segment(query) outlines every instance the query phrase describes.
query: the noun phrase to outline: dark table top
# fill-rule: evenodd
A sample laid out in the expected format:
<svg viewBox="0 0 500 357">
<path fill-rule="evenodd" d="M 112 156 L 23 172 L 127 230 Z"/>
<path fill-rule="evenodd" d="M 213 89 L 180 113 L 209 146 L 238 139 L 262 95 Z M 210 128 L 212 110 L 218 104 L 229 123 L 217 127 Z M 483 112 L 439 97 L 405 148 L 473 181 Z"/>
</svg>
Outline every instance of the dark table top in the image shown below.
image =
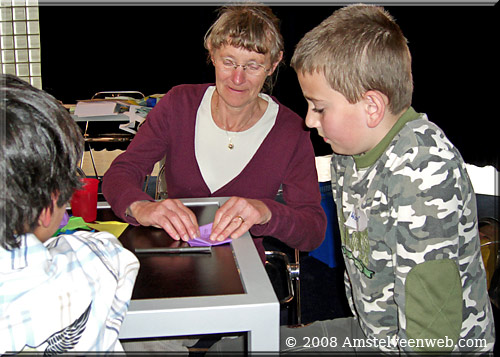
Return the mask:
<svg viewBox="0 0 500 357">
<path fill-rule="evenodd" d="M 140 262 L 140 267 L 132 295 L 132 299 L 144 299 L 239 294 L 244 293 L 238 269 L 236 265 L 231 244 L 212 247 L 210 254 L 202 253 L 156 254 L 136 254 Z M 152 227 L 136 226 L 129 225 L 119 238 L 124 247 L 134 252 L 135 248 L 141 248 L 189 246 L 186 242 L 175 241 L 162 229 Z M 196 215 L 200 224 L 209 223 L 214 217 L 216 206 L 195 206 L 190 207 Z M 98 221 L 121 221 L 114 214 L 110 208 L 98 210 Z"/>
</svg>

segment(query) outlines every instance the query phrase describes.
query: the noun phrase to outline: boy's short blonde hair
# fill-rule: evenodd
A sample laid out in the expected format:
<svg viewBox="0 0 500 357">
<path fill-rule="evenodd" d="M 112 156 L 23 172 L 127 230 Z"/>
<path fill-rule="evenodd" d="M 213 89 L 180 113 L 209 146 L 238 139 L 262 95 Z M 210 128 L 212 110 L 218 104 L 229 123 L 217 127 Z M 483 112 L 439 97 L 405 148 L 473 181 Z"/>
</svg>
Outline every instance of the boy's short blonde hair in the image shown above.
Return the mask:
<svg viewBox="0 0 500 357">
<path fill-rule="evenodd" d="M 218 18 L 212 25 L 207 32 L 204 39 L 205 48 L 214 50 L 218 49 L 224 45 L 231 45 L 238 48 L 243 48 L 249 51 L 253 51 L 265 55 L 269 53 L 271 58 L 271 63 L 274 63 L 280 59 L 280 52 L 283 51 L 284 43 L 282 36 L 279 30 L 279 21 L 272 11 L 269 7 L 257 4 L 251 5 L 242 5 L 226 6 L 221 8 Z"/>
<path fill-rule="evenodd" d="M 411 57 L 406 38 L 390 14 L 380 7 L 368 5 L 352 5 L 340 9 L 336 11 L 319 25 L 306 34 L 298 44 L 291 61 L 291 65 L 297 72 L 306 73 L 318 72 L 324 74 L 332 89 L 342 94 L 352 104 L 357 103 L 368 90 L 378 90 L 386 95 L 389 100 L 389 110 L 394 114 L 400 113 L 411 105 L 413 86 L 411 67 Z"/>
</svg>

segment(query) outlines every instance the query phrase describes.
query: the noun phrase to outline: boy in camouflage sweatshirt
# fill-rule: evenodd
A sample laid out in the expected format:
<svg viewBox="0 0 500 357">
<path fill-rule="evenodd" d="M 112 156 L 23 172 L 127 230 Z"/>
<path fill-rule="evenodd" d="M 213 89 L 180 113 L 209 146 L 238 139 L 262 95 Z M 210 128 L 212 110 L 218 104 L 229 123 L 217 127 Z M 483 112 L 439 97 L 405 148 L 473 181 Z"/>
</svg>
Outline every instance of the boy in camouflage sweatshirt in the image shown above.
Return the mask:
<svg viewBox="0 0 500 357">
<path fill-rule="evenodd" d="M 345 281 L 347 294 L 354 317 L 317 322 L 306 327 L 294 329 L 282 328 L 281 351 L 375 351 L 398 352 L 453 351 L 492 351 L 494 343 L 494 325 L 480 250 L 475 197 L 462 157 L 437 126 L 411 108 L 412 86 L 411 59 L 406 40 L 397 24 L 382 7 L 355 5 L 340 9 L 307 34 L 299 43 L 291 60 L 309 107 L 305 123 L 317 131 L 332 147 L 332 187 L 337 208 L 346 270 Z"/>
</svg>

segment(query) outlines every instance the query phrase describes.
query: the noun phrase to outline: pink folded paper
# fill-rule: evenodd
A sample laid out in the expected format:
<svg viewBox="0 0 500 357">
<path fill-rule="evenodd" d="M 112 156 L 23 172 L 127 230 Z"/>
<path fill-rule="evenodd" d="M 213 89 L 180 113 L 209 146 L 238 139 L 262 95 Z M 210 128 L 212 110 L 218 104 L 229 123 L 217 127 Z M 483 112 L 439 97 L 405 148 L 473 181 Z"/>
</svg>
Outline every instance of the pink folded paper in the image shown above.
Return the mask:
<svg viewBox="0 0 500 357">
<path fill-rule="evenodd" d="M 233 240 L 230 238 L 226 238 L 225 240 L 221 241 L 212 241 L 209 239 L 211 232 L 213 223 L 210 223 L 199 227 L 200 231 L 200 237 L 189 240 L 188 243 L 191 246 L 213 246 L 229 243 Z"/>
</svg>

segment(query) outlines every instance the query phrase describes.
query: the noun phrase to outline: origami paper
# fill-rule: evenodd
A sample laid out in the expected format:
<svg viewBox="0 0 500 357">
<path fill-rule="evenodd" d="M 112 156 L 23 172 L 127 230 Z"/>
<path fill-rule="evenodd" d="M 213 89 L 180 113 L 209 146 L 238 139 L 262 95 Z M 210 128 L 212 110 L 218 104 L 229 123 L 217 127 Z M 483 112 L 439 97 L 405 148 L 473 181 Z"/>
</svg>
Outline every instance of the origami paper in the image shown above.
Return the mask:
<svg viewBox="0 0 500 357">
<path fill-rule="evenodd" d="M 213 223 L 210 223 L 199 227 L 200 231 L 200 237 L 189 240 L 188 243 L 191 246 L 214 246 L 229 243 L 233 240 L 230 238 L 226 238 L 225 240 L 221 241 L 212 241 L 209 239 L 212 229 Z"/>
</svg>

